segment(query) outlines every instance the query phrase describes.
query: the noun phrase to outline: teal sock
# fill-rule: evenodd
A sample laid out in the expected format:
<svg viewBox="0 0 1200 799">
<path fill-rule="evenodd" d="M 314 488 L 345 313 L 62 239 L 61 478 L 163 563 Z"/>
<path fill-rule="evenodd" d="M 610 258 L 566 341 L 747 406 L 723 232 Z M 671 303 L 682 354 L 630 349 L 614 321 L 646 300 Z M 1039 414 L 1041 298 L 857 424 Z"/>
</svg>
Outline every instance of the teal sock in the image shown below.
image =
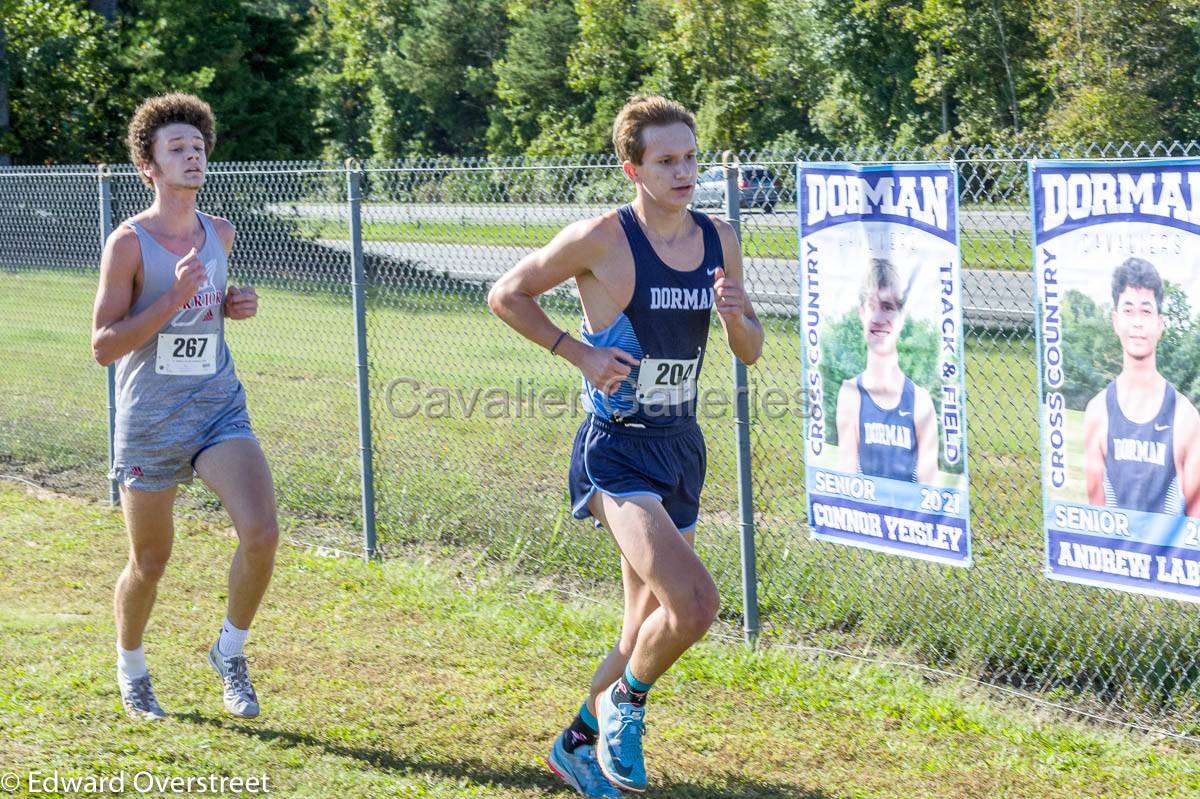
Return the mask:
<svg viewBox="0 0 1200 799">
<path fill-rule="evenodd" d="M 592 731 L 598 731 L 598 721 L 596 717 L 588 707 L 586 699 L 581 705 L 578 714 L 583 723 L 587 725 Z"/>
<path fill-rule="evenodd" d="M 564 731 L 562 740 L 564 749 L 569 753 L 573 753 L 578 745 L 583 745 L 595 746 L 598 732 L 598 723 L 594 714 L 589 710 L 585 701 L 569 727 Z"/>
<path fill-rule="evenodd" d="M 645 683 L 637 679 L 633 674 L 628 664 L 622 675 L 632 690 L 643 693 L 649 691 L 654 683 Z"/>
<path fill-rule="evenodd" d="M 612 693 L 612 699 L 615 704 L 629 703 L 639 707 L 644 705 L 648 692 L 653 684 L 638 680 L 633 674 L 631 669 L 627 666 L 622 676 L 614 687 Z"/>
</svg>

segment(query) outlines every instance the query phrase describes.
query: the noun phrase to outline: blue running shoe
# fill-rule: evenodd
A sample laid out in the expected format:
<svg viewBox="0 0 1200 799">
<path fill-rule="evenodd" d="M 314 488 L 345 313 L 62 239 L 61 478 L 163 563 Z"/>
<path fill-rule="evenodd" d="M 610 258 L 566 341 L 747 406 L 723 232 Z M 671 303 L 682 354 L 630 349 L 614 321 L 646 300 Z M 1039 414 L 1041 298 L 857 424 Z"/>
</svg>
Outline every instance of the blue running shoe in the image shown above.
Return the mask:
<svg viewBox="0 0 1200 799">
<path fill-rule="evenodd" d="M 622 790 L 636 792 L 646 791 L 647 783 L 643 757 L 642 740 L 645 732 L 644 719 L 645 708 L 629 703 L 614 704 L 612 696 L 615 683 L 598 696 L 597 713 L 599 728 L 597 747 L 597 762 L 608 780 Z"/>
<path fill-rule="evenodd" d="M 619 799 L 621 792 L 608 781 L 598 766 L 593 746 L 580 744 L 576 746 L 573 752 L 568 753 L 563 745 L 562 734 L 556 738 L 546 762 L 551 771 L 582 796 L 604 799 Z"/>
</svg>

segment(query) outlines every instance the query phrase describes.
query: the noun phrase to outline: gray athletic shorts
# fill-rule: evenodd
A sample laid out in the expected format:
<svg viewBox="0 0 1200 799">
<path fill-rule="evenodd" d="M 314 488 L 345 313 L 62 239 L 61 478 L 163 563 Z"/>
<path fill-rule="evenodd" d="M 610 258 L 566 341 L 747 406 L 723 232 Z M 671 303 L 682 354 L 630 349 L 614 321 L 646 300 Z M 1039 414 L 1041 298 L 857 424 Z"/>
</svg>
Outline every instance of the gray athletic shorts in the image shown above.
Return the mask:
<svg viewBox="0 0 1200 799">
<path fill-rule="evenodd" d="M 165 446 L 140 446 L 136 444 L 118 445 L 114 454 L 114 464 L 108 476 L 126 487 L 143 491 L 162 491 L 182 483 L 189 483 L 193 480 L 195 459 L 205 450 L 224 441 L 236 439 L 256 440 L 245 405 L 238 402 L 206 427 L 197 430 L 191 435 L 181 436 L 175 430 Z"/>
</svg>

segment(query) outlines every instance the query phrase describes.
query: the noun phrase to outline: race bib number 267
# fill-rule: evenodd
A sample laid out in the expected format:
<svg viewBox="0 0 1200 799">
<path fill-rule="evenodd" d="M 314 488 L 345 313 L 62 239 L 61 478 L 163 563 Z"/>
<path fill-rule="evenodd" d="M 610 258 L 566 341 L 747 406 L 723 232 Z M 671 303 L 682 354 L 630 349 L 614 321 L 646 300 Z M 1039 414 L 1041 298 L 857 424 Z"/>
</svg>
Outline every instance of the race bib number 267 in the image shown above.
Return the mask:
<svg viewBox="0 0 1200 799">
<path fill-rule="evenodd" d="M 156 359 L 156 373 L 168 375 L 208 375 L 215 374 L 217 341 L 217 334 L 191 335 L 170 333 L 159 334 Z"/>
</svg>

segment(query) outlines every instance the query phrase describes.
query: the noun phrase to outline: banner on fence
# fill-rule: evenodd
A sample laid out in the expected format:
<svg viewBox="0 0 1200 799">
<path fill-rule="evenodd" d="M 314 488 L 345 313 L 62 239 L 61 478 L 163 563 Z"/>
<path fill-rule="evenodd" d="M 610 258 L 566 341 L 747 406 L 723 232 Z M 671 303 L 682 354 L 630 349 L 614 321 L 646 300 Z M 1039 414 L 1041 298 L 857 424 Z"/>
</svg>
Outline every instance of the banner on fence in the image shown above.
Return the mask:
<svg viewBox="0 0 1200 799">
<path fill-rule="evenodd" d="M 966 453 L 961 294 L 956 170 L 949 164 L 852 165 L 801 163 L 797 173 L 803 363 L 802 379 L 808 401 L 804 437 L 809 530 L 815 539 L 961 566 L 971 565 Z"/>
<path fill-rule="evenodd" d="M 1035 161 L 1030 164 L 1039 343 L 1043 518 L 1047 575 L 1055 579 L 1200 602 L 1200 450 L 1200 418 L 1195 407 L 1200 381 L 1200 239 L 1200 159 L 1169 159 L 1125 162 Z"/>
</svg>

